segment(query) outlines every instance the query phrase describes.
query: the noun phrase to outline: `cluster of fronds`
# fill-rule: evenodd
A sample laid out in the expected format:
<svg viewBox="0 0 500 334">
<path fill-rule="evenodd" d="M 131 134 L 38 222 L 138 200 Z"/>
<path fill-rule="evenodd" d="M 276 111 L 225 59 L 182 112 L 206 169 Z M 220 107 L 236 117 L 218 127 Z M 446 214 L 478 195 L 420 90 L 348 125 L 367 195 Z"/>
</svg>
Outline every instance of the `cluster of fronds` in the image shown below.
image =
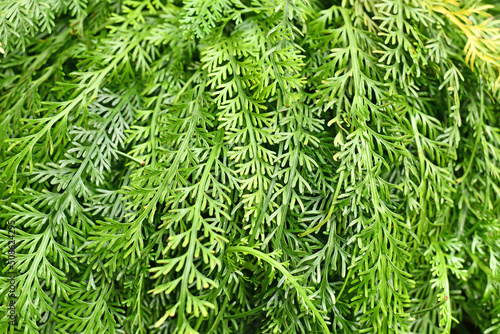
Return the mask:
<svg viewBox="0 0 500 334">
<path fill-rule="evenodd" d="M 450 333 L 454 327 L 464 333 L 500 333 L 500 8 L 487 1 L 431 0 L 120 0 L 4 0 L 0 2 L 0 119 L 0 212 L 3 273 L 0 278 L 0 333 L 126 333 L 226 334 L 235 333 Z M 10 298 L 7 253 L 11 246 L 7 225 L 15 223 L 17 327 L 11 326 L 6 315 Z"/>
</svg>

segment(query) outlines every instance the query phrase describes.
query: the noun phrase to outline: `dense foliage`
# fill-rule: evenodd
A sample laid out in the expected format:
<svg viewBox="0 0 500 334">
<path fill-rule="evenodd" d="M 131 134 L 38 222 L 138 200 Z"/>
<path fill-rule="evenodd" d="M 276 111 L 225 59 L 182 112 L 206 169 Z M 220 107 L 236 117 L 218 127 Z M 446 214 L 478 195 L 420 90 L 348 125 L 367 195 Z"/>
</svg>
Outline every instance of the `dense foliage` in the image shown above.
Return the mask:
<svg viewBox="0 0 500 334">
<path fill-rule="evenodd" d="M 278 333 L 500 333 L 500 6 L 493 1 L 431 0 L 57 0 L 1 0 L 0 5 L 0 136 L 0 206 L 2 259 L 0 333 L 175 333 L 179 334 Z M 15 253 L 17 330 L 9 324 L 9 250 Z M 9 234 L 12 224 L 15 228 L 15 244 Z"/>
</svg>

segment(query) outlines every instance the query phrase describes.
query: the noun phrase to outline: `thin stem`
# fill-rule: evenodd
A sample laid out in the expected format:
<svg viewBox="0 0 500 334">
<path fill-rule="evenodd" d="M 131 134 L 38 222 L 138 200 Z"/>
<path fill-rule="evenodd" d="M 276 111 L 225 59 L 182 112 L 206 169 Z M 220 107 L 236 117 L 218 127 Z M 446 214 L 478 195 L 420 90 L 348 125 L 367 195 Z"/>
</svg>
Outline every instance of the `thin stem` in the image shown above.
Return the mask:
<svg viewBox="0 0 500 334">
<path fill-rule="evenodd" d="M 142 161 L 130 155 L 120 151 L 116 150 L 115 152 L 120 155 L 129 159 L 141 165 L 141 166 L 145 166 L 145 161 Z"/>
</svg>

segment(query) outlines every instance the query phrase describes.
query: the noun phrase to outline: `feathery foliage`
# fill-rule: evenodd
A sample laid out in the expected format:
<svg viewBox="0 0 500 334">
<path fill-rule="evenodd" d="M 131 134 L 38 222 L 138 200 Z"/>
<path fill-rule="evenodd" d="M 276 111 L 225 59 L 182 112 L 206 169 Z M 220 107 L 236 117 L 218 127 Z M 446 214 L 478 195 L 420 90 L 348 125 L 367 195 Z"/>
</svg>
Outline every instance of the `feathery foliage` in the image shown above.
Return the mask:
<svg viewBox="0 0 500 334">
<path fill-rule="evenodd" d="M 5 0 L 0 3 L 0 202 L 2 269 L 0 280 L 0 333 L 122 334 L 337 333 L 500 333 L 500 8 L 494 0 L 187 0 Z M 8 304 L 16 301 L 17 325 L 10 324 Z"/>
</svg>

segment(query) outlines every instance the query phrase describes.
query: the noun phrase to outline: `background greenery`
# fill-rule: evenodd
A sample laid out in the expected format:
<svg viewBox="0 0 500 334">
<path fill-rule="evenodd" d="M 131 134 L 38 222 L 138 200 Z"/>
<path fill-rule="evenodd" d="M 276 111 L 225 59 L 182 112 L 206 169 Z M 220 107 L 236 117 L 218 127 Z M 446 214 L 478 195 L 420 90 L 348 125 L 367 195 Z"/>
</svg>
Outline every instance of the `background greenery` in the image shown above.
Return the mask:
<svg viewBox="0 0 500 334">
<path fill-rule="evenodd" d="M 204 333 L 500 333 L 500 21 L 497 1 L 419 0 L 122 0 L 4 0 L 0 2 L 0 39 L 4 53 L 0 65 L 0 218 L 2 222 L 1 333 Z M 7 310 L 9 282 L 7 272 L 8 221 L 16 224 L 17 308 L 19 327 L 9 329 Z"/>
</svg>

